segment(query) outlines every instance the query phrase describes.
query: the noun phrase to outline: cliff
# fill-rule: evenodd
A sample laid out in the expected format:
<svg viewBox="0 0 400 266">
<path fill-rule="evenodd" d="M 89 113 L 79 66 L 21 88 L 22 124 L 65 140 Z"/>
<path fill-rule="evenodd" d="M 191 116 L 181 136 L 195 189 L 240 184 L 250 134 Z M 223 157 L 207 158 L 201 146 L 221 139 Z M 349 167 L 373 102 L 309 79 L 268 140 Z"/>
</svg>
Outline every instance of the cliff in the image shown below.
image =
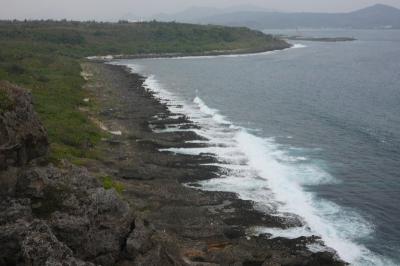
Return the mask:
<svg viewBox="0 0 400 266">
<path fill-rule="evenodd" d="M 0 265 L 30 265 L 34 266 L 51 265 L 113 265 L 124 258 L 133 258 L 141 244 L 137 237 L 144 237 L 147 229 L 140 220 L 135 221 L 129 207 L 113 189 L 107 190 L 102 187 L 99 181 L 88 173 L 86 169 L 73 166 L 65 162 L 59 167 L 48 164 L 44 158 L 49 147 L 46 131 L 33 109 L 31 95 L 24 89 L 2 81 L 0 87 L 0 189 Z"/>
</svg>

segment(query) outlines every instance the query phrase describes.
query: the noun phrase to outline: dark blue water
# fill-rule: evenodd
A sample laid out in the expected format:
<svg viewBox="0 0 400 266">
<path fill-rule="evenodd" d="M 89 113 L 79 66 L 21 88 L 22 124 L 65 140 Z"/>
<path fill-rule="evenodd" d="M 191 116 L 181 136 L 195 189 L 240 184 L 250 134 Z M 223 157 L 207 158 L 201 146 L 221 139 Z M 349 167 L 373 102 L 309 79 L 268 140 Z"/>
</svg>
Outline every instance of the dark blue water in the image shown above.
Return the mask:
<svg viewBox="0 0 400 266">
<path fill-rule="evenodd" d="M 272 138 L 278 149 L 292 156 L 302 156 L 334 178 L 335 182 L 319 182 L 315 184 L 304 184 L 303 189 L 319 199 L 337 204 L 345 214 L 351 213 L 356 215 L 358 224 L 349 219 L 347 224 L 342 224 L 342 228 L 353 231 L 351 241 L 367 248 L 377 257 L 389 258 L 395 264 L 400 265 L 400 31 L 301 31 L 307 36 L 339 36 L 356 37 L 358 41 L 334 43 L 300 42 L 307 47 L 254 56 L 178 59 L 158 59 L 129 61 L 138 67 L 138 71 L 147 75 L 152 74 L 168 90 L 190 102 L 198 95 L 207 106 L 217 109 L 236 125 L 259 130 L 254 135 L 264 138 Z M 368 259 L 366 263 L 384 265 L 388 263 L 378 259 Z M 291 32 L 277 30 L 276 32 L 287 34 Z"/>
</svg>

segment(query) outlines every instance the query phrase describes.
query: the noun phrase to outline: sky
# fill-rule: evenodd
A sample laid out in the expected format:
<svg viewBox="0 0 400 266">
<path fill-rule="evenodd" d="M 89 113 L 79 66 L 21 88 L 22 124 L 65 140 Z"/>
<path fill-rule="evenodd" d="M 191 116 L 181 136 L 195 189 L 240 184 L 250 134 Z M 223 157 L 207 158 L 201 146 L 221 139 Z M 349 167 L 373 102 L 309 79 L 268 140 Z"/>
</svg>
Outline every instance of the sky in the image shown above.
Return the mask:
<svg viewBox="0 0 400 266">
<path fill-rule="evenodd" d="M 250 5 L 275 10 L 293 12 L 307 11 L 316 12 L 343 12 L 355 10 L 361 8 L 378 3 L 390 5 L 400 8 L 400 0 L 204 0 L 200 1 L 196 0 L 0 0 L 0 19 L 64 19 L 62 18 L 77 20 L 117 20 L 129 16 L 140 18 L 145 18 L 158 13 L 171 13 L 178 12 L 193 6 L 202 6 L 222 8 L 243 5 Z"/>
</svg>

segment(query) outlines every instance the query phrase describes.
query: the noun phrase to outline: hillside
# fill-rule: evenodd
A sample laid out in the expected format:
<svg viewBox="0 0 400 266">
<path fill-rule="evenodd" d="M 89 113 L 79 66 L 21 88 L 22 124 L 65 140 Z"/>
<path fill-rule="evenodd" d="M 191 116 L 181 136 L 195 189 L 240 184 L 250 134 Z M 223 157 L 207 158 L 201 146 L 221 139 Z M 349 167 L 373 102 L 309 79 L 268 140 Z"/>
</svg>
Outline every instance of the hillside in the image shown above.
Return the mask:
<svg viewBox="0 0 400 266">
<path fill-rule="evenodd" d="M 188 21 L 199 23 L 208 23 L 221 25 L 238 26 L 244 26 L 256 29 L 289 28 L 295 28 L 299 27 L 306 28 L 354 28 L 361 29 L 384 28 L 400 28 L 400 10 L 396 8 L 386 5 L 378 4 L 363 9 L 347 13 L 286 13 L 276 12 L 254 11 L 232 12 L 193 19 Z"/>
<path fill-rule="evenodd" d="M 69 158 L 76 160 L 83 157 L 97 157 L 97 150 L 91 149 L 103 137 L 96 127 L 79 109 L 85 108 L 96 103 L 82 102 L 86 96 L 81 88 L 85 82 L 81 75 L 81 69 L 80 64 L 85 57 L 96 55 L 123 54 L 172 53 L 191 54 L 213 51 L 226 53 L 237 52 L 263 51 L 290 47 L 287 43 L 272 36 L 244 28 L 232 28 L 217 26 L 204 26 L 187 24 L 150 22 L 142 23 L 130 23 L 124 22 L 114 23 L 76 22 L 60 21 L 0 21 L 0 80 L 6 80 L 32 90 L 36 109 L 48 130 L 51 146 L 52 155 L 54 159 Z"/>
<path fill-rule="evenodd" d="M 215 26 L 204 26 L 188 24 L 151 22 L 135 23 L 122 22 L 118 23 L 105 23 L 53 21 L 12 22 L 4 21 L 0 23 L 0 41 L 3 47 L 9 45 L 14 46 L 18 41 L 19 49 L 32 48 L 34 53 L 39 51 L 33 48 L 39 45 L 76 57 L 95 55 L 122 54 L 158 53 L 181 52 L 199 52 L 215 50 L 258 49 L 280 42 L 271 36 L 244 28 L 238 28 Z M 26 43 L 27 47 L 22 47 L 22 42 Z"/>
</svg>

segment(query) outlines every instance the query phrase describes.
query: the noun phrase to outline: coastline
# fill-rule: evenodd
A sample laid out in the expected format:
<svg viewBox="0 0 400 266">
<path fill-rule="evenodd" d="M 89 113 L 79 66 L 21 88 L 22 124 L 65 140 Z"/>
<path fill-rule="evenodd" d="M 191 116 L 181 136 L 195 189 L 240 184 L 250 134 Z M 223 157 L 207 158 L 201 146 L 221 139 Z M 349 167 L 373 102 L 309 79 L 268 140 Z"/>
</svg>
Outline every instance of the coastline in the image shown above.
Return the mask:
<svg viewBox="0 0 400 266">
<path fill-rule="evenodd" d="M 100 62 L 106 62 L 117 59 L 135 59 L 158 58 L 173 58 L 196 57 L 219 56 L 230 56 L 239 55 L 256 54 L 276 51 L 288 49 L 293 47 L 295 45 L 285 42 L 279 46 L 275 46 L 263 48 L 253 49 L 247 49 L 225 50 L 218 50 L 201 52 L 191 53 L 162 53 L 140 54 L 125 55 L 123 54 L 117 55 L 95 56 L 90 56 L 86 58 L 91 61 Z"/>
<path fill-rule="evenodd" d="M 105 156 L 103 160 L 87 162 L 86 168 L 96 175 L 105 175 L 118 176 L 118 181 L 124 185 L 125 189 L 123 196 L 130 204 L 135 214 L 151 224 L 154 228 L 154 234 L 162 246 L 169 246 L 179 253 L 182 260 L 188 263 L 206 263 L 225 264 L 241 262 L 245 265 L 261 265 L 265 263 L 273 263 L 268 265 L 295 263 L 334 265 L 344 265 L 330 252 L 311 252 L 306 246 L 318 242 L 318 237 L 301 237 L 297 239 L 271 238 L 267 235 L 254 236 L 250 232 L 251 228 L 259 226 L 281 228 L 287 228 L 302 223 L 298 220 L 288 220 L 258 211 L 254 207 L 252 202 L 239 199 L 234 193 L 205 191 L 184 185 L 201 180 L 218 178 L 218 167 L 204 166 L 204 163 L 217 162 L 215 157 L 208 155 L 178 155 L 166 152 L 160 152 L 159 148 L 198 147 L 205 144 L 186 143 L 186 141 L 202 139 L 192 131 L 160 133 L 155 133 L 149 125 L 154 129 L 162 129 L 171 124 L 189 129 L 198 127 L 185 117 L 175 117 L 166 106 L 154 97 L 153 93 L 143 87 L 144 77 L 130 73 L 126 67 L 92 62 L 88 62 L 81 65 L 88 81 L 85 89 L 90 93 L 91 97 L 102 109 L 97 112 L 87 111 L 89 116 L 105 125 L 112 132 L 121 132 L 121 135 L 112 135 L 101 143 Z"/>
</svg>

